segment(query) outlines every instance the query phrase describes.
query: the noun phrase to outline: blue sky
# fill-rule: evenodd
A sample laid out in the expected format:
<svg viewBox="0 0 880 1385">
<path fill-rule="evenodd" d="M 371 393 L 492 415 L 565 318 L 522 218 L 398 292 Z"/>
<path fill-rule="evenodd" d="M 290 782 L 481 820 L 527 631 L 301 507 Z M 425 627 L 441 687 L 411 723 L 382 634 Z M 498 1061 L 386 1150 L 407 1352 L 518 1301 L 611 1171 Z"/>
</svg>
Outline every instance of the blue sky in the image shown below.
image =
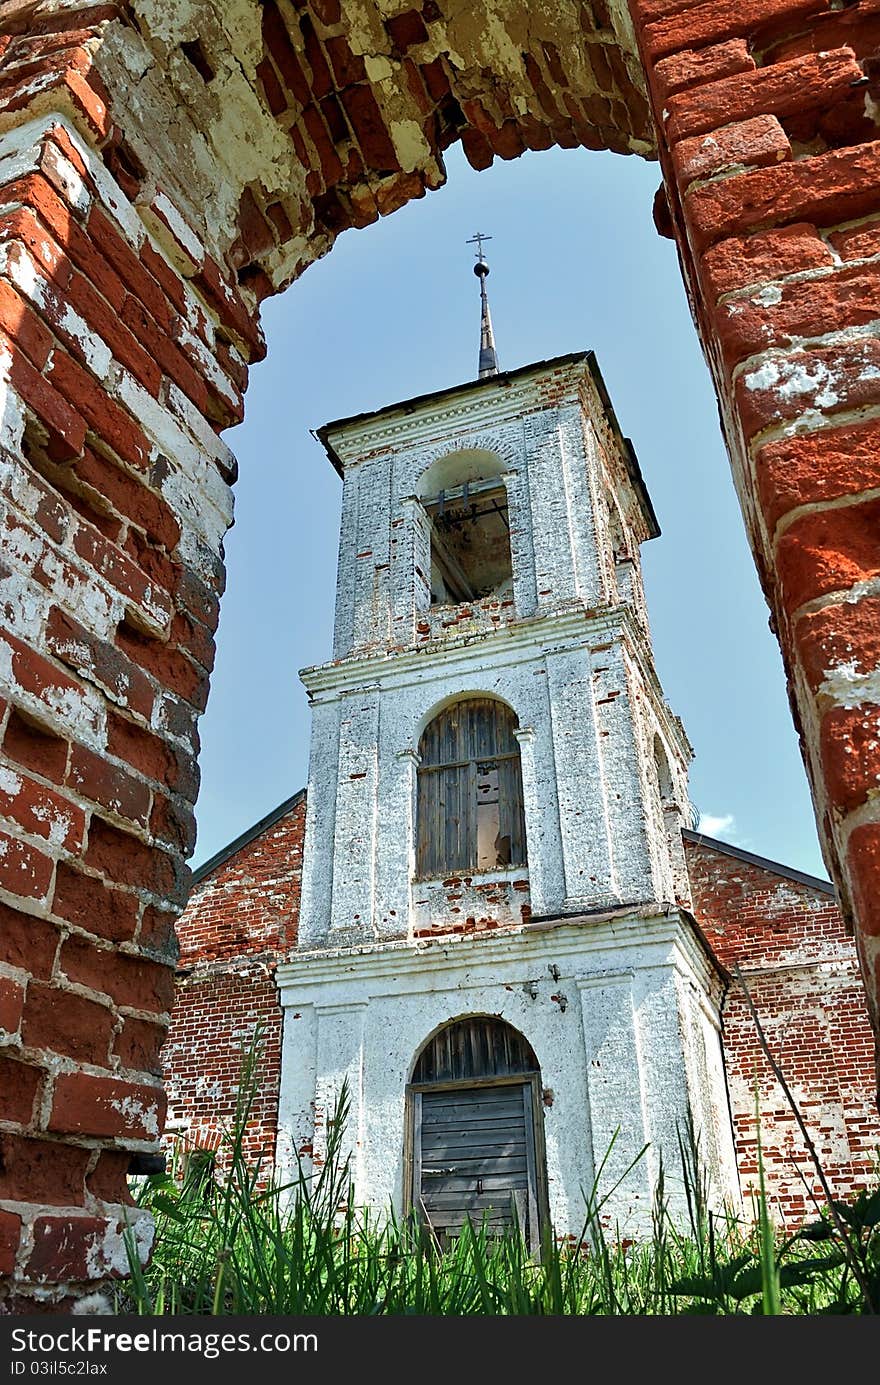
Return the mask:
<svg viewBox="0 0 880 1385">
<path fill-rule="evenodd" d="M 824 877 L 812 807 L 787 703 L 781 660 L 749 552 L 718 423 L 715 398 L 688 311 L 674 246 L 657 235 L 650 214 L 659 168 L 634 158 L 583 151 L 550 150 L 474 173 L 456 147 L 448 152 L 448 186 L 362 231 L 350 231 L 285 294 L 263 305 L 269 357 L 252 371 L 245 423 L 225 435 L 240 460 L 235 526 L 227 537 L 228 587 L 224 598 L 210 702 L 202 723 L 202 786 L 197 809 L 199 835 L 194 864 L 203 861 L 306 782 L 310 716 L 297 671 L 330 655 L 341 483 L 309 431 L 334 418 L 369 410 L 476 376 L 480 300 L 467 239 L 478 229 L 491 234 L 489 291 L 501 367 L 511 368 L 570 351 L 595 349 L 623 432 L 632 438 L 663 534 L 643 547 L 645 579 L 659 675 L 672 708 L 682 717 L 695 752 L 690 795 L 703 814 L 703 829 L 745 848 Z"/>
</svg>

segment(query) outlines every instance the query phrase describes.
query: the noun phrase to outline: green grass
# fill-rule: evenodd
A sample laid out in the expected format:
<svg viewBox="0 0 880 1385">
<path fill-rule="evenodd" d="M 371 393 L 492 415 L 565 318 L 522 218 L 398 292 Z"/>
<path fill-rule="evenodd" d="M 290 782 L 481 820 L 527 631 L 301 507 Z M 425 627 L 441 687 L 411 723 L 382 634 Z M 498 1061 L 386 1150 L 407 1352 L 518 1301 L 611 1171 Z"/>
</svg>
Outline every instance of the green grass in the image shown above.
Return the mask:
<svg viewBox="0 0 880 1385">
<path fill-rule="evenodd" d="M 583 1233 L 573 1245 L 547 1239 L 538 1264 L 518 1234 L 492 1239 L 479 1227 L 467 1227 L 452 1248 L 441 1253 L 414 1221 L 382 1217 L 353 1205 L 348 1163 L 341 1153 L 347 1109 L 345 1093 L 329 1126 L 328 1158 L 320 1171 L 289 1186 L 264 1185 L 259 1168 L 245 1156 L 243 1141 L 252 1101 L 258 1052 L 255 1046 L 244 1061 L 239 1107 L 220 1153 L 225 1173 L 207 1196 L 197 1177 L 179 1183 L 171 1176 L 147 1179 L 138 1201 L 155 1213 L 158 1241 L 146 1272 L 130 1250 L 131 1280 L 117 1290 L 116 1311 L 146 1314 L 427 1315 L 518 1315 L 843 1314 L 873 1312 L 880 1299 L 880 1191 L 866 1192 L 850 1204 L 834 1203 L 821 1218 L 784 1237 L 769 1218 L 762 1171 L 753 1221 L 714 1216 L 708 1208 L 693 1133 L 684 1132 L 679 1149 L 687 1195 L 688 1223 L 685 1231 L 670 1218 L 662 1172 L 655 1195 L 652 1239 L 624 1244 L 603 1225 L 602 1170 L 585 1200 Z"/>
</svg>

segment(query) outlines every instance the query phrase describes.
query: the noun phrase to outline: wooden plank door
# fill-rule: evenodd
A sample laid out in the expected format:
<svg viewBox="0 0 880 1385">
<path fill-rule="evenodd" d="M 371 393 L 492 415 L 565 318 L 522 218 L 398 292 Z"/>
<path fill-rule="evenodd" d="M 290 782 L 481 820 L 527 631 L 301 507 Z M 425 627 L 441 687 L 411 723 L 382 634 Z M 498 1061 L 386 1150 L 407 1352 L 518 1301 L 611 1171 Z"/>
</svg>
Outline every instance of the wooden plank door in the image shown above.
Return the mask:
<svg viewBox="0 0 880 1385">
<path fill-rule="evenodd" d="M 459 1234 L 465 1219 L 499 1232 L 518 1224 L 530 1245 L 537 1245 L 537 1193 L 532 1083 L 526 1082 L 426 1090 L 416 1094 L 413 1162 L 414 1202 L 443 1245 Z"/>
</svg>

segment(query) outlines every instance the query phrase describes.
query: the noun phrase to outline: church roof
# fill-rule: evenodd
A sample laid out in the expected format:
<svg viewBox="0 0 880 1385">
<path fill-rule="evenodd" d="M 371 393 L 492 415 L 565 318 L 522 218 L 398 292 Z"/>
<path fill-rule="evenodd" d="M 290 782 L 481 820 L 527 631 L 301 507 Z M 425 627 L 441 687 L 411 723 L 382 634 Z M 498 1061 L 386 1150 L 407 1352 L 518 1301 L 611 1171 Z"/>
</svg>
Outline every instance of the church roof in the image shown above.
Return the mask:
<svg viewBox="0 0 880 1385">
<path fill-rule="evenodd" d="M 836 893 L 834 885 L 830 881 L 801 871 L 744 849 L 695 831 L 684 829 L 682 835 L 684 839 L 698 845 L 704 845 L 710 849 L 781 876 L 816 889 L 833 897 Z"/>
<path fill-rule="evenodd" d="M 239 851 L 257 839 L 263 832 L 268 830 L 305 798 L 306 791 L 304 787 L 285 800 L 194 870 L 192 880 L 193 886 L 197 886 Z"/>
</svg>

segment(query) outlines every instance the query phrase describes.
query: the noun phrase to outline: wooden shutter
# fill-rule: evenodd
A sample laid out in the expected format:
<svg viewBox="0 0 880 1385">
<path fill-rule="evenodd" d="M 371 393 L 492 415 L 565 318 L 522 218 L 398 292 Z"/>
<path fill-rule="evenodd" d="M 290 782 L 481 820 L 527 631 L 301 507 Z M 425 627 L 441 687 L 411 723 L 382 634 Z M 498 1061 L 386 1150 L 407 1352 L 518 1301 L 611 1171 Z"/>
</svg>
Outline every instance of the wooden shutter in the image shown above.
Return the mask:
<svg viewBox="0 0 880 1385">
<path fill-rule="evenodd" d="M 468 698 L 452 705 L 433 719 L 421 737 L 417 811 L 417 868 L 420 876 L 429 878 L 477 867 L 477 782 L 479 765 L 491 764 L 499 774 L 499 834 L 509 838 L 509 865 L 520 865 L 526 862 L 523 802 L 519 747 L 513 734 L 517 719 L 507 706 L 489 698 Z"/>
<path fill-rule="evenodd" d="M 485 1223 L 490 1230 L 504 1230 L 518 1224 L 528 1237 L 528 1213 L 530 1198 L 529 1144 L 526 1120 L 531 1118 L 525 1083 L 420 1092 L 420 1201 L 423 1215 L 442 1241 L 459 1233 L 468 1217 L 476 1227 Z"/>
</svg>

